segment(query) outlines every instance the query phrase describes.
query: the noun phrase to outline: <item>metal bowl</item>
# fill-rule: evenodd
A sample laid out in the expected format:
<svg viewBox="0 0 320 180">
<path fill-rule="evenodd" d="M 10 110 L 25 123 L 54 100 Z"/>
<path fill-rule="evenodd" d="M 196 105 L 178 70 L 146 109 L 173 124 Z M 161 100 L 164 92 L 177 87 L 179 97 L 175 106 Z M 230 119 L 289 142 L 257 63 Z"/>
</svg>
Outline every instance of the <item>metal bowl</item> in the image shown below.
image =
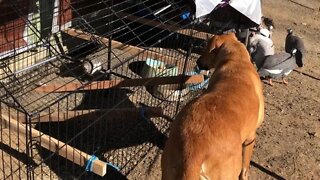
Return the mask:
<svg viewBox="0 0 320 180">
<path fill-rule="evenodd" d="M 180 84 L 168 84 L 170 85 L 165 85 L 153 86 L 152 91 L 152 95 L 159 99 L 169 101 L 173 101 L 171 102 L 178 101 L 184 101 L 186 97 L 189 92 L 189 89 L 183 85 L 182 90 L 180 90 L 181 86 Z"/>
</svg>

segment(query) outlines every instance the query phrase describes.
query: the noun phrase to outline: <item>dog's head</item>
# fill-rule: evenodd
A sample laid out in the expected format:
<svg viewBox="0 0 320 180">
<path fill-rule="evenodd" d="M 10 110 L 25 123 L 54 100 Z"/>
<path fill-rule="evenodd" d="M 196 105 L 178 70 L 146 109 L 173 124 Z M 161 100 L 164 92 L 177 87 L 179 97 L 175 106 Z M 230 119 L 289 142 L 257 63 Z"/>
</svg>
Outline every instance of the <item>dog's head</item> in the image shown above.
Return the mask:
<svg viewBox="0 0 320 180">
<path fill-rule="evenodd" d="M 201 56 L 197 61 L 197 64 L 199 68 L 204 70 L 208 70 L 212 68 L 215 68 L 219 58 L 217 58 L 218 53 L 221 47 L 225 42 L 230 41 L 237 41 L 237 39 L 234 33 L 228 33 L 230 34 L 217 35 L 213 36 L 209 41 L 206 48 Z"/>
</svg>

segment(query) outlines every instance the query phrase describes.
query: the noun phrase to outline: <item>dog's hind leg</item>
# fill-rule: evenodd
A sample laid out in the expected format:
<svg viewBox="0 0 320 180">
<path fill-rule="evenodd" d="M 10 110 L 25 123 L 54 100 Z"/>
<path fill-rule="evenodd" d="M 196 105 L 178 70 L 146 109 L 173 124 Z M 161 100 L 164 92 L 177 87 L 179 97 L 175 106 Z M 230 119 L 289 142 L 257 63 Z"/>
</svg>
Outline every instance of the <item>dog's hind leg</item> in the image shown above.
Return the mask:
<svg viewBox="0 0 320 180">
<path fill-rule="evenodd" d="M 248 180 L 248 175 L 250 163 L 251 157 L 252 155 L 255 142 L 255 132 L 254 135 L 249 138 L 243 143 L 242 148 L 242 168 L 241 173 L 239 179 L 242 180 Z"/>
</svg>

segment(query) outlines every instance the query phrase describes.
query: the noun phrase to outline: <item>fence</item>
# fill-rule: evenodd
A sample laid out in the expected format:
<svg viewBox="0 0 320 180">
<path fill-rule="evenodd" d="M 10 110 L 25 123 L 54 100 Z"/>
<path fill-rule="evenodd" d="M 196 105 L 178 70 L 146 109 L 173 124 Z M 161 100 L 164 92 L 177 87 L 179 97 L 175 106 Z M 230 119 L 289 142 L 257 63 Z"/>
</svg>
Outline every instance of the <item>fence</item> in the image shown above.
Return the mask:
<svg viewBox="0 0 320 180">
<path fill-rule="evenodd" d="M 118 179 L 138 170 L 139 164 L 150 165 L 155 157 L 154 150 L 162 149 L 170 123 L 178 111 L 188 100 L 192 99 L 205 84 L 205 77 L 194 70 L 196 60 L 199 56 L 198 50 L 210 34 L 195 30 L 196 23 L 187 15 L 188 5 L 181 1 L 128 0 L 124 1 L 110 0 L 77 0 L 2 0 L 0 4 L 0 90 L 1 123 L 0 178 L 5 179 L 69 179 L 73 178 L 96 179 L 103 177 Z M 138 174 L 135 178 L 140 179 Z"/>
</svg>

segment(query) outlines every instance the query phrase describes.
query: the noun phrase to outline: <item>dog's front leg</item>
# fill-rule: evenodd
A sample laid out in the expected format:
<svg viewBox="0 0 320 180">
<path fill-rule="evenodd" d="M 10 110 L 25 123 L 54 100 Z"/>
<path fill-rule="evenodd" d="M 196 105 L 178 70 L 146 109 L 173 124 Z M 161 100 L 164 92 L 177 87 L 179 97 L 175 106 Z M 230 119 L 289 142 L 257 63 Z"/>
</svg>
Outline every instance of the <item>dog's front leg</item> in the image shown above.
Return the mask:
<svg viewBox="0 0 320 180">
<path fill-rule="evenodd" d="M 248 180 L 248 175 L 250 163 L 251 157 L 252 155 L 255 142 L 255 136 L 252 138 L 250 138 L 245 141 L 242 146 L 242 168 L 241 173 L 239 179 L 242 180 Z"/>
</svg>

